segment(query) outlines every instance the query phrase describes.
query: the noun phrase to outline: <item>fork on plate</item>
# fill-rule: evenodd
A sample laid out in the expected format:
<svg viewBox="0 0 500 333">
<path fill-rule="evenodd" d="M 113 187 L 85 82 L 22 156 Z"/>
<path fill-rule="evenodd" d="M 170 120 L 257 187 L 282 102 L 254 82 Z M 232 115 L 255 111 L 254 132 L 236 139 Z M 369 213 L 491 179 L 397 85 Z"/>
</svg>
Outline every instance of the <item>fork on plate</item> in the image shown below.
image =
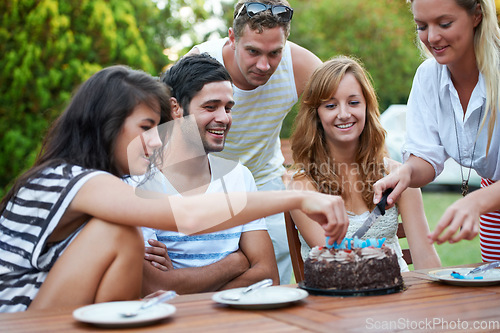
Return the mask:
<svg viewBox="0 0 500 333">
<path fill-rule="evenodd" d="M 142 301 L 142 303 L 136 310 L 122 313 L 121 314 L 122 317 L 129 318 L 137 316 L 140 312 L 153 306 L 167 301 L 177 296 L 176 292 L 174 291 L 168 291 L 164 292 L 160 295 L 147 300 Z"/>
<path fill-rule="evenodd" d="M 242 296 L 258 289 L 268 287 L 272 285 L 273 283 L 272 279 L 265 279 L 263 280 L 258 282 L 247 287 L 241 291 L 231 293 L 223 293 L 221 294 L 221 298 L 223 298 L 227 300 L 235 301 L 239 301 L 241 297 Z"/>
</svg>

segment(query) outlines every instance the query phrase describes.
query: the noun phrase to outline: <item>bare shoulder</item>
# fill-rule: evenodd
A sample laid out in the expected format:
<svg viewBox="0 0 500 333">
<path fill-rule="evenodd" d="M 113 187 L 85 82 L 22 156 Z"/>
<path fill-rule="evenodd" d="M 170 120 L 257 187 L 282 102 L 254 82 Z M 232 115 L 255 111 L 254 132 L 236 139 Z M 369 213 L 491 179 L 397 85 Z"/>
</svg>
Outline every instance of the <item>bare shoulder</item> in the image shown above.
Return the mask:
<svg viewBox="0 0 500 333">
<path fill-rule="evenodd" d="M 301 173 L 300 173 L 293 175 L 287 187 L 288 190 L 312 191 L 316 191 L 317 193 L 317 187 L 308 177 Z"/>
<path fill-rule="evenodd" d="M 288 41 L 291 50 L 292 58 L 294 61 L 294 65 L 295 67 L 295 62 L 299 62 L 302 65 L 307 65 L 306 62 L 312 62 L 312 66 L 316 67 L 320 64 L 322 63 L 322 62 L 319 57 L 317 57 L 314 53 L 307 49 L 293 42 L 289 41 Z M 303 60 L 308 60 L 306 61 L 301 61 Z"/>
<path fill-rule="evenodd" d="M 86 183 L 88 188 L 101 188 L 110 186 L 114 187 L 118 187 L 120 189 L 126 188 L 130 188 L 131 186 L 129 185 L 124 181 L 116 176 L 113 175 L 108 173 L 104 173 L 97 175 L 92 178 Z"/>
<path fill-rule="evenodd" d="M 316 68 L 322 64 L 322 60 L 309 50 L 299 45 L 292 42 L 288 42 L 290 45 L 293 67 L 295 81 L 298 95 L 301 95 L 306 83 Z"/>
</svg>

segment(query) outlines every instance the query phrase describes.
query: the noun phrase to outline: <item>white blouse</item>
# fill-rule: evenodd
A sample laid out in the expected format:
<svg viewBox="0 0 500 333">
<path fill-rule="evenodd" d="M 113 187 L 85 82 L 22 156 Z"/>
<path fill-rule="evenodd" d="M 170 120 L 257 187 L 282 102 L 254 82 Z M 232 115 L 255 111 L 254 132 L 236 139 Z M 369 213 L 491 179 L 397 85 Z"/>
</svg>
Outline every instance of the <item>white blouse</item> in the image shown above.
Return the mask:
<svg viewBox="0 0 500 333">
<path fill-rule="evenodd" d="M 428 59 L 419 66 L 416 73 L 408 102 L 408 107 L 406 123 L 407 133 L 406 142 L 402 149 L 403 161 L 407 160 L 412 154 L 429 162 L 435 168 L 435 177 L 443 171 L 445 161 L 450 157 L 465 167 L 470 167 L 479 123 L 486 112 L 484 108 L 486 103 L 486 90 L 483 76 L 479 74 L 479 79 L 472 93 L 464 118 L 463 111 L 458 94 L 453 84 L 447 66 L 438 64 L 435 59 Z M 497 123 L 494 130 L 488 156 L 486 157 L 489 118 L 479 133 L 472 162 L 472 168 L 482 177 L 496 180 L 500 180 L 500 134 L 498 128 L 499 117 L 497 117 Z M 457 132 L 459 143 L 457 147 Z M 458 151 L 460 147 L 460 157 Z"/>
</svg>

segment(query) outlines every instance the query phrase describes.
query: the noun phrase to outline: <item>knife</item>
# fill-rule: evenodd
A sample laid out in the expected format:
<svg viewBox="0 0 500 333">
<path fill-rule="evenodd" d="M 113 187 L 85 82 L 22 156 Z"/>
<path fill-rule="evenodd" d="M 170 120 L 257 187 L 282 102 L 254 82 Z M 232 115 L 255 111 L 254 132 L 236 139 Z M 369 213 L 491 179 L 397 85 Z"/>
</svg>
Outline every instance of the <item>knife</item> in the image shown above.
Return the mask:
<svg viewBox="0 0 500 333">
<path fill-rule="evenodd" d="M 385 214 L 385 207 L 387 203 L 387 198 L 392 191 L 391 187 L 384 192 L 381 200 L 376 206 L 363 223 L 361 227 L 353 234 L 353 239 L 357 237 L 359 239 L 366 233 L 377 219 L 379 217 Z"/>
<path fill-rule="evenodd" d="M 475 268 L 470 271 L 463 276 L 468 276 L 468 275 L 486 271 L 487 270 L 498 267 L 500 266 L 500 261 L 493 261 L 495 262 L 488 263 Z"/>
</svg>

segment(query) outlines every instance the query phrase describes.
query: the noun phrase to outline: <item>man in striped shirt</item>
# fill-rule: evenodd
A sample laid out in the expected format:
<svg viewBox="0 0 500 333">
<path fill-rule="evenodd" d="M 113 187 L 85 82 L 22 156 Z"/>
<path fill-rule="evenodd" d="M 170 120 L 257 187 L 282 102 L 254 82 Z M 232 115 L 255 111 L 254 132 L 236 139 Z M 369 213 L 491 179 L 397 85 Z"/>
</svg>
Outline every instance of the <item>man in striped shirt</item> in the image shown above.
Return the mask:
<svg viewBox="0 0 500 333">
<path fill-rule="evenodd" d="M 239 192 L 256 191 L 255 182 L 249 170 L 239 163 L 210 155 L 223 149 L 226 135 L 231 127 L 231 109 L 234 104 L 230 75 L 217 60 L 206 54 L 201 54 L 183 58 L 163 75 L 162 80 L 172 88 L 171 108 L 174 122 L 166 131 L 170 136 L 164 153 L 162 165 L 157 164 L 157 172 L 138 187 L 140 189 L 180 196 L 184 196 L 216 192 Z M 278 281 L 278 272 L 271 241 L 263 218 L 244 225 L 221 231 L 196 235 L 187 235 L 177 232 L 143 228 L 144 239 L 147 243 L 144 269 L 143 294 L 149 294 L 161 289 L 171 289 L 180 294 L 204 292 L 247 286 L 266 278 L 271 278 L 276 285 Z M 221 202 L 221 205 L 227 205 L 230 214 L 231 203 Z"/>
<path fill-rule="evenodd" d="M 261 0 L 252 2 L 240 0 L 235 6 L 233 25 L 229 30 L 227 38 L 209 41 L 194 47 L 188 54 L 207 52 L 221 62 L 226 68 L 232 77 L 235 105 L 232 111 L 233 122 L 231 131 L 227 138 L 224 150 L 216 155 L 234 160 L 238 160 L 252 172 L 259 190 L 279 190 L 285 188 L 282 178 L 285 172 L 280 144 L 280 132 L 284 118 L 298 100 L 308 79 L 317 66 L 323 62 L 311 52 L 300 46 L 288 41 L 293 11 L 286 0 Z M 281 284 L 290 283 L 292 271 L 283 214 L 278 214 L 266 218 L 267 227 L 272 240 L 279 270 Z"/>
</svg>

